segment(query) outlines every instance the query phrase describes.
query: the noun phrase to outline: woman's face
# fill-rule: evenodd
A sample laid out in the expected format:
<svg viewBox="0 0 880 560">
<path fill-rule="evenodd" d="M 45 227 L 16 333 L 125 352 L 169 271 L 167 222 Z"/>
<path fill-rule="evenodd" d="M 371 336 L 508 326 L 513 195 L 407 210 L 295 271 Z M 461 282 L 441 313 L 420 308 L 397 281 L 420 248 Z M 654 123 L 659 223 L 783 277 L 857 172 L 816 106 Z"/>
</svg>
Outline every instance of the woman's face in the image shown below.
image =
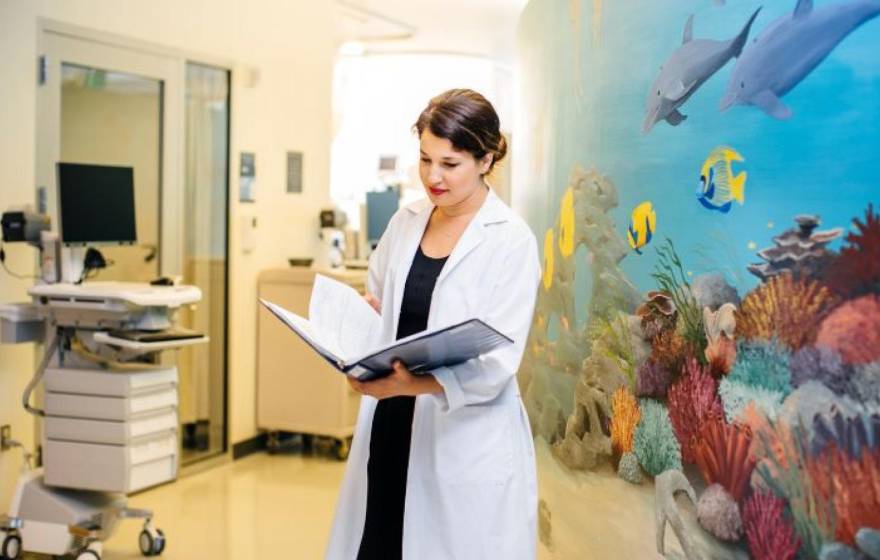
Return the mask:
<svg viewBox="0 0 880 560">
<path fill-rule="evenodd" d="M 448 139 L 440 138 L 431 133 L 430 129 L 425 129 L 420 138 L 420 162 L 419 171 L 421 180 L 432 203 L 438 206 L 453 206 L 461 203 L 474 194 L 483 184 L 482 175 L 487 173 L 493 157 L 489 154 L 477 161 L 469 152 L 456 150 Z"/>
</svg>

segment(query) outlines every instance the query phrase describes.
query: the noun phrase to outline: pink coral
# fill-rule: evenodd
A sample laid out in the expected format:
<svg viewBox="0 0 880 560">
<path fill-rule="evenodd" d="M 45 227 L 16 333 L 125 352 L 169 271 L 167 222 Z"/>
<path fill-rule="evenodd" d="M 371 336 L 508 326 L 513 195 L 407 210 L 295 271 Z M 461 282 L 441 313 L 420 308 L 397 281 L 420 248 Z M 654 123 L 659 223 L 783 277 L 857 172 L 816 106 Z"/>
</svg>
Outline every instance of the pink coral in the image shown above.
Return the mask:
<svg viewBox="0 0 880 560">
<path fill-rule="evenodd" d="M 701 367 L 695 359 L 690 359 L 683 370 L 683 376 L 671 386 L 668 392 L 668 406 L 670 419 L 677 439 L 681 445 L 683 461 L 692 464 L 695 460 L 693 445 L 700 426 L 707 418 L 713 415 L 723 415 L 722 405 L 716 393 L 717 383 L 705 368 Z"/>
<path fill-rule="evenodd" d="M 875 291 L 880 287 L 880 214 L 874 213 L 873 206 L 869 204 L 863 222 L 857 218 L 852 222 L 858 231 L 849 233 L 846 238 L 847 245 L 841 249 L 839 256 L 834 260 L 829 268 L 827 281 L 833 290 L 844 297 L 854 297 Z"/>
<path fill-rule="evenodd" d="M 792 524 L 785 514 L 785 501 L 771 494 L 756 492 L 745 503 L 742 514 L 746 537 L 751 556 L 756 560 L 794 560 L 800 547 L 800 537 L 796 534 Z"/>
<path fill-rule="evenodd" d="M 880 360 L 880 297 L 870 294 L 842 304 L 829 314 L 822 323 L 816 339 L 816 347 L 825 346 L 838 352 L 847 364 L 864 364 Z"/>
</svg>

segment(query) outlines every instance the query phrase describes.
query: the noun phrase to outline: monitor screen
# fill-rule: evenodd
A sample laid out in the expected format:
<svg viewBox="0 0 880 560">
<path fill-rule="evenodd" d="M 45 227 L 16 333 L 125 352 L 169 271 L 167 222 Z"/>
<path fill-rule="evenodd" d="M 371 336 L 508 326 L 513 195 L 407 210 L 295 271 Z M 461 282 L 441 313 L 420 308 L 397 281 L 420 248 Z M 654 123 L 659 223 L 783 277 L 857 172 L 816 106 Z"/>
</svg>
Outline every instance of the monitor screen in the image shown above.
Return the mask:
<svg viewBox="0 0 880 560">
<path fill-rule="evenodd" d="M 366 196 L 367 240 L 371 245 L 378 243 L 390 220 L 398 209 L 399 203 L 399 196 L 396 190 L 389 190 L 384 192 L 368 192 Z"/>
<path fill-rule="evenodd" d="M 108 243 L 135 243 L 136 239 L 133 168 L 127 167 L 64 163 L 58 163 L 59 216 L 62 242 L 66 244 Z"/>
</svg>

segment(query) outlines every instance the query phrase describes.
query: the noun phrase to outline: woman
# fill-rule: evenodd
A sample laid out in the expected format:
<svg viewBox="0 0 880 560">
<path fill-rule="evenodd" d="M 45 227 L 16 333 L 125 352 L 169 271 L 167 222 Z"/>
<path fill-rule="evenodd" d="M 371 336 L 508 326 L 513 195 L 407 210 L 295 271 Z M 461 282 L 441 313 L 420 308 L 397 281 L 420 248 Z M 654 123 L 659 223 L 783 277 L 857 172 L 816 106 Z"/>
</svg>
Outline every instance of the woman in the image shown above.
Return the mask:
<svg viewBox="0 0 880 560">
<path fill-rule="evenodd" d="M 349 379 L 353 388 L 364 395 L 326 556 L 328 560 L 534 559 L 536 552 L 537 489 L 533 443 L 515 376 L 523 353 L 533 313 L 540 271 L 536 240 L 529 227 L 490 190 L 484 178 L 507 152 L 495 110 L 483 96 L 470 90 L 451 90 L 432 99 L 414 126 L 420 138 L 420 176 L 429 197 L 396 212 L 370 260 L 367 298 L 382 316 L 382 341 L 478 317 L 510 337 L 515 343 L 455 367 L 435 369 L 431 374 L 414 375 L 399 361 L 388 377 L 364 383 Z"/>
</svg>

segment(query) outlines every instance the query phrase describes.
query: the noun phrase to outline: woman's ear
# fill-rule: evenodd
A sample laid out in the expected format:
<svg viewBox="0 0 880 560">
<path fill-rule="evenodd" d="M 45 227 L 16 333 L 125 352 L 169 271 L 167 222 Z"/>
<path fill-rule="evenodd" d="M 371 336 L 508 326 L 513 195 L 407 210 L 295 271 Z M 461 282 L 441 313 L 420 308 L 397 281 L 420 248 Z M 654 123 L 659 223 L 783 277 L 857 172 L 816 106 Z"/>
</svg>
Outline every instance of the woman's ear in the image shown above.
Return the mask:
<svg viewBox="0 0 880 560">
<path fill-rule="evenodd" d="M 494 156 L 492 153 L 487 153 L 479 160 L 480 172 L 481 175 L 484 175 L 488 173 L 492 163 Z"/>
</svg>

